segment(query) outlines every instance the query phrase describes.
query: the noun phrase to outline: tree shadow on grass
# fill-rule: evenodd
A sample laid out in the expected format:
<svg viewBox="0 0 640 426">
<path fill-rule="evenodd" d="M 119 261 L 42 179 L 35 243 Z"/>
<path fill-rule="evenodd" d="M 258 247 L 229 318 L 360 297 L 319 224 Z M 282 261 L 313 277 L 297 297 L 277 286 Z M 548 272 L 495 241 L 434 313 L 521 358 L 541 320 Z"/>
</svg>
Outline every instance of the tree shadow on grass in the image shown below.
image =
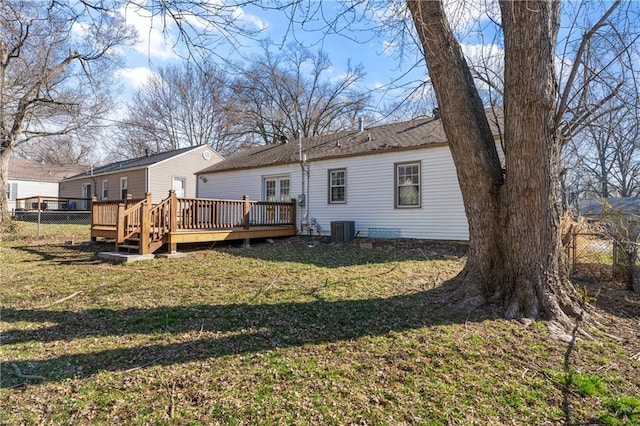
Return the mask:
<svg viewBox="0 0 640 426">
<path fill-rule="evenodd" d="M 38 259 L 30 260 L 25 260 L 25 262 L 30 262 L 47 261 L 56 263 L 60 265 L 100 264 L 105 262 L 98 258 L 97 254 L 104 247 L 101 245 L 78 245 L 56 244 L 44 244 L 40 245 L 33 245 L 17 246 L 13 248 L 39 257 Z"/>
<path fill-rule="evenodd" d="M 213 245 L 218 249 L 237 256 L 270 261 L 295 262 L 329 268 L 335 268 L 360 265 L 385 263 L 410 260 L 422 261 L 427 260 L 449 260 L 463 258 L 468 252 L 468 243 L 445 242 L 411 239 L 380 239 L 358 238 L 348 243 L 333 243 L 327 238 L 316 238 L 292 237 L 277 240 L 273 243 L 267 243 L 262 240 L 252 241 L 250 249 L 233 243 Z"/>
<path fill-rule="evenodd" d="M 3 321 L 11 323 L 21 321 L 40 323 L 47 322 L 56 324 L 36 330 L 7 330 L 2 337 L 5 348 L 33 341 L 43 343 L 62 341 L 67 342 L 90 337 L 105 338 L 120 336 L 118 343 L 129 340 L 130 346 L 55 357 L 48 359 L 6 360 L 2 367 L 3 371 L 11 371 L 10 365 L 14 363 L 26 374 L 43 376 L 45 381 L 58 381 L 77 376 L 80 370 L 83 377 L 105 371 L 123 371 L 155 364 L 179 364 L 216 357 L 288 347 L 341 341 L 441 325 L 494 319 L 495 315 L 488 311 L 477 311 L 470 314 L 452 312 L 440 303 L 441 288 L 392 297 L 360 300 L 322 301 L 253 305 L 247 304 L 182 306 L 145 309 L 133 308 L 120 310 L 96 309 L 77 312 L 68 311 L 3 309 Z M 14 375 L 3 374 L 1 388 L 11 387 L 24 381 Z"/>
</svg>

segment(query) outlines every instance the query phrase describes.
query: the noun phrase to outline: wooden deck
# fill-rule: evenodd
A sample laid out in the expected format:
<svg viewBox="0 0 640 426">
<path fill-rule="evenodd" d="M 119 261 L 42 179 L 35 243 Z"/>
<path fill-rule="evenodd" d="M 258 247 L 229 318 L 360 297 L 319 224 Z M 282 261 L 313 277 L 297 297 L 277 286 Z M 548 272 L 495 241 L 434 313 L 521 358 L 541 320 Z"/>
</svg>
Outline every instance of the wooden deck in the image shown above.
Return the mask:
<svg viewBox="0 0 640 426">
<path fill-rule="evenodd" d="M 103 238 L 115 240 L 116 250 L 136 251 L 142 254 L 152 253 L 166 245 L 169 252 L 176 252 L 178 244 L 259 238 L 267 238 L 296 235 L 296 205 L 295 200 L 286 203 L 274 202 L 250 201 L 247 196 L 242 200 L 222 200 L 187 198 L 177 198 L 174 191 L 170 191 L 169 197 L 156 205 L 152 205 L 150 193 L 143 200 L 98 201 L 94 199 L 92 203 L 91 239 Z"/>
</svg>

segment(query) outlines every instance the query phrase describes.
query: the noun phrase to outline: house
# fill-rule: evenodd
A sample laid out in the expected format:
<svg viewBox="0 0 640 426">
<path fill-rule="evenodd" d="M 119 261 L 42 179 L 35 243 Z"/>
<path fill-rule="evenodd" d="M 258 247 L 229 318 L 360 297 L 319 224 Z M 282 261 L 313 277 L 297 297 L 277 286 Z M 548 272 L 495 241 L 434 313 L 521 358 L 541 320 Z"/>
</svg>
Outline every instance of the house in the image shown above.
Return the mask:
<svg viewBox="0 0 640 426">
<path fill-rule="evenodd" d="M 13 211 L 16 207 L 16 199 L 20 199 L 39 196 L 56 198 L 59 194 L 59 182 L 64 179 L 80 172 L 85 167 L 75 165 L 63 166 L 48 164 L 41 162 L 14 157 L 12 156 L 9 161 L 7 191 L 8 199 L 8 211 Z"/>
<path fill-rule="evenodd" d="M 146 193 L 152 193 L 152 203 L 158 203 L 167 197 L 169 190 L 174 189 L 178 197 L 194 197 L 196 193 L 196 179 L 194 172 L 223 160 L 223 158 L 207 145 L 200 145 L 149 155 L 105 165 L 87 170 L 83 173 L 72 176 L 60 182 L 60 197 L 90 198 L 95 195 L 98 200 L 118 200 L 126 198 L 128 194 L 137 199 L 143 199 Z"/>
<path fill-rule="evenodd" d="M 225 160 L 199 171 L 198 197 L 209 198 L 236 199 L 246 195 L 251 199 L 270 201 L 285 201 L 296 198 L 298 202 L 298 233 L 330 236 L 333 232 L 352 232 L 360 236 L 413 238 L 447 240 L 468 240 L 468 226 L 456 172 L 441 121 L 434 110 L 434 116 L 409 121 L 366 128 L 361 124 L 355 130 L 305 139 L 299 142 L 282 138 L 280 143 L 250 148 Z M 494 125 L 494 134 L 498 133 L 498 127 Z"/>
<path fill-rule="evenodd" d="M 597 199 L 584 199 L 579 201 L 579 215 L 584 217 L 589 221 L 595 222 L 601 220 L 604 214 L 608 212 L 622 215 L 627 223 L 636 222 L 640 222 L 640 197 L 608 197 Z"/>
</svg>

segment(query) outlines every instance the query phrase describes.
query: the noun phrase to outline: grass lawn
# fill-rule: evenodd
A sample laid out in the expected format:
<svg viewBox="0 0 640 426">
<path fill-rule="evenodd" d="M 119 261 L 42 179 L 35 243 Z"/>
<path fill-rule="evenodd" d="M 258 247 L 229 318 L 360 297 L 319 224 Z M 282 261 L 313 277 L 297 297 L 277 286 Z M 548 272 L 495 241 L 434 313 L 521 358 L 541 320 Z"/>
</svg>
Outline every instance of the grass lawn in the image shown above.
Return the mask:
<svg viewBox="0 0 640 426">
<path fill-rule="evenodd" d="M 579 339 L 565 362 L 568 344 L 550 339 L 545 325 L 502 320 L 498 311 L 453 312 L 442 303 L 442 283 L 456 274 L 464 265 L 465 246 L 391 240 L 335 245 L 323 241 L 311 248 L 299 237 L 251 246 L 219 245 L 192 250 L 186 258 L 117 265 L 98 261 L 95 252 L 106 247 L 79 245 L 82 234 L 70 229 L 54 231 L 44 239 L 6 238 L 0 243 L 0 264 L 2 275 L 0 424 L 455 424 L 618 424 L 640 424 L 640 297 L 620 290 L 615 284 L 580 283 L 597 312 L 601 328 L 589 330 L 591 339 Z"/>
</svg>

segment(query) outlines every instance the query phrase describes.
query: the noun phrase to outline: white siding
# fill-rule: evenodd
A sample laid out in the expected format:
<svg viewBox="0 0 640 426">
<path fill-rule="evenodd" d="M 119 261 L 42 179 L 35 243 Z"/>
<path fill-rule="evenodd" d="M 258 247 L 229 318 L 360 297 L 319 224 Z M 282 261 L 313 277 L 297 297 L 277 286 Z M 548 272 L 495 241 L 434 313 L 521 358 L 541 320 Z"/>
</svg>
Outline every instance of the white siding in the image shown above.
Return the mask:
<svg viewBox="0 0 640 426">
<path fill-rule="evenodd" d="M 197 185 L 195 173 L 223 159 L 208 146 L 203 146 L 153 165 L 148 168 L 148 182 L 147 189 L 152 195 L 152 199 L 153 203 L 159 203 L 168 196 L 169 192 L 173 185 L 173 179 L 185 179 L 185 197 L 192 198 L 196 196 L 196 191 Z M 211 155 L 207 159 L 202 156 L 204 151 L 208 151 Z"/>
<path fill-rule="evenodd" d="M 197 197 L 202 198 L 240 200 L 244 195 L 248 196 L 250 200 L 263 200 L 264 198 L 262 181 L 265 177 L 286 176 L 290 177 L 291 191 L 291 198 L 298 198 L 298 195 L 302 193 L 301 180 L 301 167 L 297 164 L 276 166 L 255 169 L 231 171 L 202 175 L 198 183 L 198 190 Z M 304 212 L 302 208 L 298 207 L 297 211 L 298 225 L 300 229 L 300 220 L 302 219 Z M 202 178 L 206 179 L 205 183 Z"/>
<path fill-rule="evenodd" d="M 9 184 L 17 183 L 17 198 L 24 198 L 37 196 L 50 197 L 58 197 L 58 182 L 41 182 L 24 180 L 8 179 Z M 11 211 L 15 209 L 16 205 L 15 200 L 8 200 L 8 210 Z"/>
<path fill-rule="evenodd" d="M 400 229 L 400 237 L 445 240 L 468 240 L 468 226 L 455 170 L 449 149 L 445 146 L 396 153 L 369 155 L 311 163 L 310 213 L 320 224 L 322 234 L 329 235 L 331 221 L 354 220 L 359 236 L 367 236 L 369 228 L 379 228 L 393 230 Z M 421 165 L 421 180 L 422 204 L 421 208 L 396 209 L 394 201 L 395 193 L 394 168 L 396 163 L 419 161 Z M 329 204 L 327 200 L 328 169 L 346 168 L 346 204 Z"/>
<path fill-rule="evenodd" d="M 360 236 L 367 236 L 369 228 L 400 229 L 400 237 L 443 240 L 468 240 L 468 226 L 453 161 L 448 147 L 442 146 L 393 153 L 366 155 L 310 162 L 309 214 L 319 222 L 321 235 L 330 235 L 330 225 L 332 221 L 354 220 Z M 210 198 L 239 199 L 246 194 L 252 199 L 262 199 L 262 179 L 266 176 L 287 175 L 291 177 L 292 198 L 301 192 L 301 167 L 297 164 L 285 166 L 278 166 L 255 169 L 223 172 L 205 175 L 208 182 L 199 182 L 198 197 Z M 422 204 L 421 208 L 399 209 L 394 207 L 394 163 L 417 161 L 421 163 Z M 328 169 L 346 168 L 346 204 L 328 204 Z M 298 208 L 298 223 L 305 216 L 304 208 Z"/>
</svg>

